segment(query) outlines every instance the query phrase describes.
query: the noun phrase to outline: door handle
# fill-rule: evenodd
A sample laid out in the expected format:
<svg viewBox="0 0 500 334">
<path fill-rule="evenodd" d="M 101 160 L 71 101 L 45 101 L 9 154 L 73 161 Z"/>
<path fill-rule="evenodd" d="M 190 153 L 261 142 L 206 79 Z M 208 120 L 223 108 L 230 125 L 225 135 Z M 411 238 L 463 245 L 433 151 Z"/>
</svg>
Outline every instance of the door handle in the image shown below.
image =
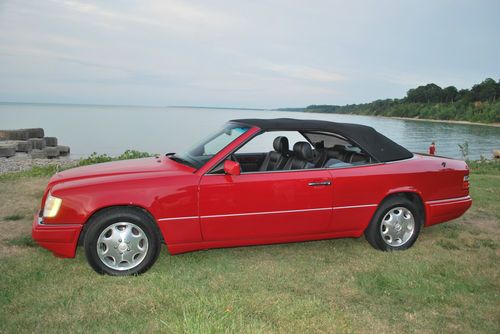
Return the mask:
<svg viewBox="0 0 500 334">
<path fill-rule="evenodd" d="M 321 181 L 319 182 L 311 182 L 307 184 L 310 186 L 329 186 L 333 183 L 330 181 Z"/>
</svg>

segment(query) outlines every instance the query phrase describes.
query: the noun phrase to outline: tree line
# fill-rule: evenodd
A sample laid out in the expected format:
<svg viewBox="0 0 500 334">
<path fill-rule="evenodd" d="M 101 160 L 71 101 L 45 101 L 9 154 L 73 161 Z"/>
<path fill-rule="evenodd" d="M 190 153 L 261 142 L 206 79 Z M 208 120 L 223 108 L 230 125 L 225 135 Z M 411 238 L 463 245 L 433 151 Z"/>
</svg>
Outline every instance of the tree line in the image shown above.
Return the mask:
<svg viewBox="0 0 500 334">
<path fill-rule="evenodd" d="M 465 89 L 457 90 L 457 88 L 453 86 L 442 88 L 436 84 L 432 83 L 409 90 L 405 98 L 405 101 L 419 103 L 452 103 L 459 100 L 466 102 L 473 102 L 477 101 L 486 102 L 495 102 L 498 96 L 500 96 L 500 80 L 497 82 L 491 78 L 487 78 L 483 82 L 476 84 L 470 89 Z"/>
<path fill-rule="evenodd" d="M 309 112 L 339 113 L 397 117 L 403 117 L 448 120 L 458 120 L 487 123 L 500 122 L 500 80 L 496 81 L 488 77 L 480 83 L 476 84 L 470 89 L 458 89 L 453 86 L 443 88 L 433 83 L 417 87 L 409 90 L 403 99 L 391 99 L 377 100 L 370 103 L 340 106 L 336 105 L 310 105 L 303 110 Z"/>
</svg>

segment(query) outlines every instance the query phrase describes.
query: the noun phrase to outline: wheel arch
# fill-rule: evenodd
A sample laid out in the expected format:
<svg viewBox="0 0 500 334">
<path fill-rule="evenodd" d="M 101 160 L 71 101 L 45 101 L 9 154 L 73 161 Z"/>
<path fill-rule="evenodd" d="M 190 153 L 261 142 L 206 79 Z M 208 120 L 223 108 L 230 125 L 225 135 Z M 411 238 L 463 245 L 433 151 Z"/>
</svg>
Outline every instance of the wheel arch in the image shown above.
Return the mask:
<svg viewBox="0 0 500 334">
<path fill-rule="evenodd" d="M 396 191 L 391 192 L 384 197 L 380 202 L 377 208 L 378 208 L 385 202 L 393 198 L 404 197 L 414 203 L 416 207 L 417 207 L 422 218 L 422 226 L 425 226 L 427 219 L 426 207 L 422 198 L 422 194 L 416 190 L 412 189 L 406 189 L 402 190 Z M 374 215 L 377 213 L 375 211 Z"/>
<path fill-rule="evenodd" d="M 379 203 L 368 225 L 364 231 L 365 236 L 367 241 L 376 249 L 385 251 L 399 249 L 403 250 L 411 247 L 418 237 L 418 235 L 425 224 L 426 217 L 425 206 L 421 195 L 416 191 L 406 189 L 399 191 L 394 191 L 386 195 Z M 386 213 L 387 209 L 398 205 L 393 205 L 398 203 L 398 200 L 409 206 L 408 202 L 412 203 L 418 210 L 418 215 L 421 217 L 419 226 L 414 228 L 418 230 L 409 240 L 399 248 L 395 246 L 389 245 L 381 239 L 379 228 L 380 224 L 378 223 Z"/>
<path fill-rule="evenodd" d="M 139 205 L 133 204 L 128 205 L 112 205 L 103 207 L 98 209 L 91 213 L 87 219 L 86 219 L 82 229 L 79 236 L 78 242 L 78 246 L 82 246 L 85 235 L 89 227 L 92 222 L 92 220 L 99 216 L 104 214 L 108 211 L 123 208 L 131 209 L 146 215 L 153 221 L 156 227 L 160 237 L 160 242 L 165 243 L 163 235 L 160 229 L 157 221 L 151 213 L 145 208 Z"/>
</svg>

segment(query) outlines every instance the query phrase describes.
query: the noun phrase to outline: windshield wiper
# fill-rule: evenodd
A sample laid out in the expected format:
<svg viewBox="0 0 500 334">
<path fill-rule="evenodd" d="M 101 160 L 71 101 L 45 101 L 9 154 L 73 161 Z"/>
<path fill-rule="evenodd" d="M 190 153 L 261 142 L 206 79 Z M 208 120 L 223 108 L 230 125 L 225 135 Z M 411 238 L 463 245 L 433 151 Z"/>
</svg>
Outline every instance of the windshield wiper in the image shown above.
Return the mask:
<svg viewBox="0 0 500 334">
<path fill-rule="evenodd" d="M 190 166 L 191 167 L 196 168 L 194 164 L 193 164 L 187 160 L 173 154 L 169 156 L 170 159 L 179 163 Z"/>
</svg>

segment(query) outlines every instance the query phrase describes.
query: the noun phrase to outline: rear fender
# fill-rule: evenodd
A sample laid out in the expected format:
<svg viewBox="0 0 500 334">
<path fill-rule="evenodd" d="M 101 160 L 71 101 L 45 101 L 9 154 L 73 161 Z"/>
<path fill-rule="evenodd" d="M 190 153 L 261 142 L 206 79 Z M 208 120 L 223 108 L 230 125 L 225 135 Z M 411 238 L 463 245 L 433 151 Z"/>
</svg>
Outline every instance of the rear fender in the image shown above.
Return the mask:
<svg viewBox="0 0 500 334">
<path fill-rule="evenodd" d="M 420 206 L 421 212 L 423 215 L 423 225 L 427 225 L 427 217 L 429 217 L 428 207 L 424 204 L 423 195 L 420 190 L 412 186 L 404 186 L 400 187 L 394 188 L 388 191 L 383 199 L 378 203 L 379 208 L 381 204 L 390 197 L 392 196 L 410 194 L 418 196 L 419 203 L 416 203 Z"/>
</svg>

